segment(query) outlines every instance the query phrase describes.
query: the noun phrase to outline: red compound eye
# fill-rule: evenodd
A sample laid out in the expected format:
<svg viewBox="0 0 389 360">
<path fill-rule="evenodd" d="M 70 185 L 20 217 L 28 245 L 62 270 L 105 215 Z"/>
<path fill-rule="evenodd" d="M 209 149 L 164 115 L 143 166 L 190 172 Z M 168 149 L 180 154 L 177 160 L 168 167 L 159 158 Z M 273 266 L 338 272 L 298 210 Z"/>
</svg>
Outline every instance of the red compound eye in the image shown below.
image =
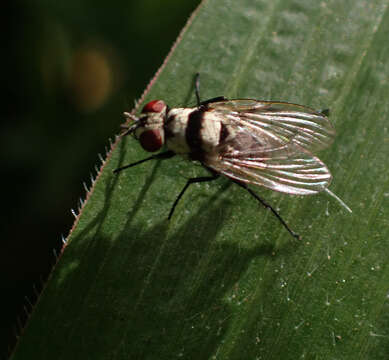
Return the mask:
<svg viewBox="0 0 389 360">
<path fill-rule="evenodd" d="M 158 150 L 162 147 L 163 143 L 163 140 L 161 135 L 161 131 L 159 130 L 153 129 L 155 130 L 149 130 L 145 131 L 141 134 L 139 139 L 140 143 L 144 150 L 145 150 L 149 152 L 154 152 Z"/>
<path fill-rule="evenodd" d="M 142 113 L 158 113 L 162 111 L 166 106 L 166 104 L 161 100 L 153 100 L 145 105 L 143 108 Z"/>
</svg>

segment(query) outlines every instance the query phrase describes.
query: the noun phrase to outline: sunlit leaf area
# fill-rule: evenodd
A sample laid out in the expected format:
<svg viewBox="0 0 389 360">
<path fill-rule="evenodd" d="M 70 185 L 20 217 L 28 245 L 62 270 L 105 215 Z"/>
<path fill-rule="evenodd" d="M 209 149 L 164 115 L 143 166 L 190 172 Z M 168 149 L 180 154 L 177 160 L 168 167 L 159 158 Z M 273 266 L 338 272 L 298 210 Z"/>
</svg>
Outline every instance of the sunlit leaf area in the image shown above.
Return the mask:
<svg viewBox="0 0 389 360">
<path fill-rule="evenodd" d="M 27 90 L 10 93 L 19 95 L 14 121 L 8 123 L 3 143 L 11 154 L 6 162 L 14 165 L 7 198 L 25 210 L 16 216 L 14 210 L 7 236 L 20 260 L 28 268 L 14 270 L 17 261 L 8 256 L 8 272 L 19 273 L 19 282 L 33 272 L 39 245 L 44 241 L 57 249 L 58 261 L 33 311 L 26 300 L 27 313 L 31 314 L 11 359 L 37 358 L 42 359 L 301 359 L 387 359 L 389 351 L 389 269 L 387 265 L 389 210 L 389 175 L 387 156 L 389 152 L 389 48 L 387 44 L 389 17 L 387 1 L 238 0 L 204 0 L 186 24 L 194 3 L 179 15 L 177 3 L 147 7 L 148 1 L 123 6 L 50 5 L 45 3 L 23 11 L 26 41 L 16 42 L 28 69 L 18 80 Z M 166 220 L 172 205 L 188 178 L 206 175 L 205 169 L 180 157 L 147 162 L 113 175 L 113 169 L 148 157 L 134 137 L 114 138 L 123 119 L 121 113 L 132 109 L 134 98 L 143 103 L 161 98 L 171 107 L 195 107 L 194 74 L 201 73 L 201 99 L 219 96 L 285 101 L 321 110 L 328 109 L 336 134 L 333 145 L 315 154 L 327 165 L 333 176 L 330 188 L 352 211 L 325 192 L 311 196 L 293 196 L 258 187 L 251 187 L 280 213 L 291 228 L 301 236 L 301 241 L 291 237 L 277 218 L 227 178 L 191 186 L 178 204 L 171 220 Z M 62 212 L 69 216 L 51 228 L 31 219 L 32 212 L 41 220 Z M 33 186 L 42 189 L 23 196 L 15 190 Z M 69 236 L 70 208 L 75 208 L 76 220 Z M 89 193 L 78 212 L 77 198 L 85 199 L 83 180 Z M 44 168 L 31 183 L 31 169 Z M 169 44 L 164 47 L 159 39 L 170 33 Z M 67 242 L 62 252 L 59 242 L 62 231 Z M 169 46 L 179 37 L 168 57 Z M 24 119 L 23 126 L 17 127 L 17 119 Z M 47 272 L 56 260 L 53 254 Z M 89 152 L 91 161 L 81 154 Z M 45 123 L 44 131 L 36 124 Z"/>
</svg>

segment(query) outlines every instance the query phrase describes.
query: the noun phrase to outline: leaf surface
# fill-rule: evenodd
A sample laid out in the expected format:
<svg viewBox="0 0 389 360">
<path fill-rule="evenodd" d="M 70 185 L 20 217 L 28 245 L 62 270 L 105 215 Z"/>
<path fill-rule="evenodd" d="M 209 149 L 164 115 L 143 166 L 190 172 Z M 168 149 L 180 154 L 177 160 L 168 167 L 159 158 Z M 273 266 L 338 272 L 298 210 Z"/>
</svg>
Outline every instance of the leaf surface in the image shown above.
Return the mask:
<svg viewBox="0 0 389 360">
<path fill-rule="evenodd" d="M 206 174 L 202 168 L 177 157 L 166 161 L 148 162 L 114 176 L 111 170 L 148 156 L 130 136 L 116 142 L 98 178 L 14 354 L 12 359 L 82 359 L 212 359 L 386 359 L 389 351 L 389 271 L 387 258 L 389 229 L 389 178 L 388 174 L 389 134 L 389 48 L 387 44 L 389 17 L 386 0 L 311 1 L 209 0 L 204 2 L 193 16 L 142 101 L 162 99 L 172 107 L 195 105 L 193 75 L 200 71 L 202 100 L 222 95 L 231 98 L 252 98 L 293 102 L 319 109 L 329 108 L 337 134 L 333 146 L 319 154 L 334 176 L 331 189 L 353 209 L 351 216 L 335 201 L 324 194 L 308 197 L 287 196 L 260 188 L 254 189 L 278 210 L 294 230 L 302 236 L 302 242 L 295 242 L 271 213 L 262 208 L 243 190 L 224 179 L 208 184 L 193 185 L 178 205 L 172 221 L 166 219 L 173 202 L 188 178 Z"/>
</svg>

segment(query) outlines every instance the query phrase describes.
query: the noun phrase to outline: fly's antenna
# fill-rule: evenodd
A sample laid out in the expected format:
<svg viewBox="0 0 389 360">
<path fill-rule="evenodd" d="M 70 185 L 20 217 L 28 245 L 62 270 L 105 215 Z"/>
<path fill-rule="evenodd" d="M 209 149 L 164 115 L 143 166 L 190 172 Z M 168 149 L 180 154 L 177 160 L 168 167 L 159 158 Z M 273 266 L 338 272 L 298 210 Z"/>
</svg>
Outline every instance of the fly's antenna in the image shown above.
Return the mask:
<svg viewBox="0 0 389 360">
<path fill-rule="evenodd" d="M 139 120 L 139 118 L 133 114 L 132 114 L 128 112 L 124 112 L 123 114 L 127 120 L 131 120 L 135 121 L 135 122 Z"/>
<path fill-rule="evenodd" d="M 199 86 L 200 88 L 200 73 L 196 73 L 195 76 L 195 93 L 197 101 L 197 106 L 199 107 L 201 104 Z"/>
<path fill-rule="evenodd" d="M 343 200 L 342 200 L 335 194 L 327 188 L 322 189 L 329 194 L 332 197 L 339 202 L 340 205 L 344 208 L 350 213 L 352 213 L 352 212 L 351 208 L 347 206 Z"/>
<path fill-rule="evenodd" d="M 142 123 L 138 117 L 130 113 L 126 112 L 124 112 L 124 116 L 126 117 L 126 120 L 131 120 L 135 122 L 130 126 L 129 127 L 126 123 L 120 126 L 124 129 L 126 129 L 121 135 L 121 136 L 125 136 L 130 134 L 136 130 Z"/>
</svg>

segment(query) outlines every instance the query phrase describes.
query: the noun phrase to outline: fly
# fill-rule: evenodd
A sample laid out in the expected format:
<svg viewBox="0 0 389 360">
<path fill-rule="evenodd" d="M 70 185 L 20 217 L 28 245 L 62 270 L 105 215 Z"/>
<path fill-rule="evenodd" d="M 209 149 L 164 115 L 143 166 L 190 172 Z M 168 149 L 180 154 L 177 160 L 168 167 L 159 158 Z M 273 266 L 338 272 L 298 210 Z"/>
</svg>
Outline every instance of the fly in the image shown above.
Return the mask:
<svg viewBox="0 0 389 360">
<path fill-rule="evenodd" d="M 336 198 L 347 210 L 352 211 L 328 189 L 332 176 L 327 167 L 314 153 L 329 146 L 334 139 L 335 131 L 328 118 L 328 110 L 317 111 L 305 106 L 284 102 L 255 100 L 251 99 L 228 99 L 223 96 L 201 101 L 199 94 L 199 74 L 195 76 L 195 92 L 197 100 L 197 108 L 170 108 L 161 100 L 154 100 L 145 105 L 139 118 L 131 113 L 125 113 L 126 118 L 133 121 L 122 135 L 134 134 L 144 149 L 149 152 L 156 152 L 166 145 L 167 150 L 131 164 L 115 169 L 114 173 L 153 159 L 168 159 L 178 154 L 192 161 L 197 161 L 210 172 L 210 176 L 190 178 L 172 205 L 168 218 L 170 219 L 179 201 L 191 184 L 212 181 L 223 175 L 247 191 L 266 208 L 272 212 L 293 237 L 300 238 L 287 224 L 275 209 L 248 187 L 249 184 L 261 186 L 284 193 L 296 195 L 310 195 L 325 191 Z"/>
</svg>

